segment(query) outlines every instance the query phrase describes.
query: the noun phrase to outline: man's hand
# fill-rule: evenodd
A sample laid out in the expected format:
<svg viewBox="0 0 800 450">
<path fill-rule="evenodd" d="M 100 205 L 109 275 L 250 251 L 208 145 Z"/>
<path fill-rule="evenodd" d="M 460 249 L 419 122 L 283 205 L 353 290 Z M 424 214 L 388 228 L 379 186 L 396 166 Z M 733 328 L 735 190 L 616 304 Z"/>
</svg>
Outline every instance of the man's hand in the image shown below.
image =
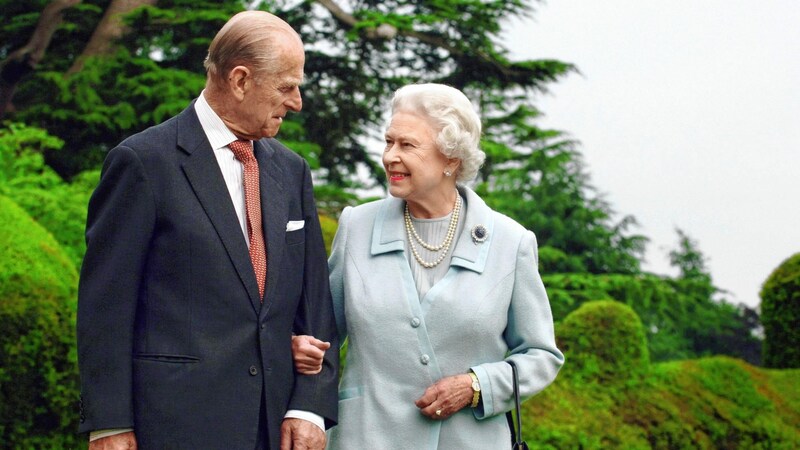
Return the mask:
<svg viewBox="0 0 800 450">
<path fill-rule="evenodd" d="M 281 441 L 280 450 L 324 450 L 326 442 L 326 435 L 318 426 L 306 420 L 293 418 L 287 418 L 282 422 L 281 429 Z"/>
<path fill-rule="evenodd" d="M 301 374 L 306 375 L 314 375 L 321 372 L 323 359 L 326 350 L 332 345 L 328 342 L 322 341 L 312 336 L 304 335 L 292 336 L 292 350 L 296 371 Z"/>
<path fill-rule="evenodd" d="M 87 450 L 135 450 L 138 448 L 134 432 L 130 431 L 101 438 L 90 442 Z"/>
</svg>

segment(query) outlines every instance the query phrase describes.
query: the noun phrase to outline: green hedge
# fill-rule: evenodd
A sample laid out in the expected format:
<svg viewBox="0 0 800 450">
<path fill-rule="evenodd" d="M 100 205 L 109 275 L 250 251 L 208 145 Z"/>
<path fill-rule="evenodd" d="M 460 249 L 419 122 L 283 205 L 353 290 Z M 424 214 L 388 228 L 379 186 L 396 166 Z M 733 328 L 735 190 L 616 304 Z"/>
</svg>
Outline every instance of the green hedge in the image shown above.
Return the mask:
<svg viewBox="0 0 800 450">
<path fill-rule="evenodd" d="M 80 445 L 77 440 L 77 373 L 74 326 L 76 307 L 77 273 L 73 264 L 50 233 L 37 224 L 22 208 L 6 197 L 0 196 L 0 282 L 0 442 L 3 448 L 75 448 Z"/>
<path fill-rule="evenodd" d="M 776 268 L 764 283 L 760 295 L 762 300 L 761 308 L 765 339 L 763 345 L 764 364 L 768 367 L 781 368 L 800 368 L 800 252 L 783 261 L 780 266 Z"/>
<path fill-rule="evenodd" d="M 67 183 L 45 163 L 43 155 L 44 151 L 57 151 L 63 144 L 59 139 L 49 136 L 45 130 L 14 123 L 4 123 L 0 130 L 0 195 L 5 195 L 19 205 L 40 225 L 51 232 L 76 267 L 80 267 L 85 249 L 84 231 L 88 201 L 91 193 L 99 180 L 99 169 L 79 174 Z"/>
<path fill-rule="evenodd" d="M 691 280 L 676 280 L 649 274 L 631 275 L 609 274 L 604 275 L 584 274 L 544 274 L 543 280 L 548 293 L 555 321 L 560 322 L 570 313 L 586 302 L 596 300 L 617 300 L 631 307 L 641 319 L 647 337 L 650 356 L 653 361 L 663 361 L 721 354 L 742 358 L 753 364 L 760 363 L 760 343 L 752 334 L 747 310 L 697 295 L 698 291 Z"/>
<path fill-rule="evenodd" d="M 568 315 L 558 328 L 558 346 L 568 356 L 563 375 L 570 376 L 585 382 L 604 382 L 623 381 L 641 377 L 647 373 L 650 363 L 646 337 L 640 319 L 631 308 L 617 301 L 606 300 L 586 303 Z"/>
<path fill-rule="evenodd" d="M 800 447 L 800 369 L 776 370 L 758 368 L 740 360 L 722 356 L 651 364 L 646 370 L 642 352 L 634 345 L 641 342 L 638 320 L 631 317 L 631 309 L 614 302 L 588 302 L 567 317 L 557 329 L 557 336 L 567 362 L 555 382 L 541 393 L 523 404 L 523 434 L 531 449 L 795 449 Z M 628 376 L 624 371 L 629 368 L 642 376 Z"/>
</svg>

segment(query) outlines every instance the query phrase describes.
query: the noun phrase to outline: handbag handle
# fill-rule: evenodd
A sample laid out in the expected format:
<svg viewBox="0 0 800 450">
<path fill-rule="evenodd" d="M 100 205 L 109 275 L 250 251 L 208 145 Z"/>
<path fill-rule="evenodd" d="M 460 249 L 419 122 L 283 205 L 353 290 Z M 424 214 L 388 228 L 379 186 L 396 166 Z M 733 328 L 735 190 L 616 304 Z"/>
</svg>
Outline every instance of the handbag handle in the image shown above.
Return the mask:
<svg viewBox="0 0 800 450">
<path fill-rule="evenodd" d="M 513 385 L 516 416 L 516 425 L 513 420 L 511 412 L 507 412 L 507 419 L 511 428 L 512 440 L 512 450 L 528 450 L 528 446 L 522 439 L 520 398 L 519 389 L 519 383 L 516 365 L 513 361 L 509 360 L 506 362 L 511 366 L 512 370 Z"/>
</svg>

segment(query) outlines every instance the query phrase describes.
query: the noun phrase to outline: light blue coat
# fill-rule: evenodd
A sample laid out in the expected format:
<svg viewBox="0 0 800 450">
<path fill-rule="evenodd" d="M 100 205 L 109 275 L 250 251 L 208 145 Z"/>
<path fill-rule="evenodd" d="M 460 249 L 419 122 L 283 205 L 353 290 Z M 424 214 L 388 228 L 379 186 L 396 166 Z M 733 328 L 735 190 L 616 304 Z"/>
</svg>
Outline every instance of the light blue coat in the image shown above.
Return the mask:
<svg viewBox="0 0 800 450">
<path fill-rule="evenodd" d="M 339 425 L 329 431 L 329 449 L 342 450 L 383 449 L 501 449 L 510 447 L 510 434 L 504 413 L 513 407 L 512 371 L 504 359 L 513 359 L 519 368 L 521 396 L 533 396 L 552 382 L 564 360 L 555 343 L 551 310 L 537 267 L 537 246 L 534 234 L 509 218 L 490 209 L 471 189 L 458 187 L 466 203 L 465 229 L 455 245 L 448 273 L 420 301 L 406 254 L 402 199 L 390 198 L 343 210 L 329 261 L 331 287 L 340 338 L 349 337 L 346 365 L 339 388 Z M 466 373 L 471 369 L 477 374 L 482 390 L 481 406 L 474 409 L 466 407 L 446 420 L 436 421 L 423 416 L 414 403 L 431 384 L 443 377 Z M 488 238 L 482 243 L 474 242 L 469 232 L 479 223 L 488 230 Z"/>
</svg>

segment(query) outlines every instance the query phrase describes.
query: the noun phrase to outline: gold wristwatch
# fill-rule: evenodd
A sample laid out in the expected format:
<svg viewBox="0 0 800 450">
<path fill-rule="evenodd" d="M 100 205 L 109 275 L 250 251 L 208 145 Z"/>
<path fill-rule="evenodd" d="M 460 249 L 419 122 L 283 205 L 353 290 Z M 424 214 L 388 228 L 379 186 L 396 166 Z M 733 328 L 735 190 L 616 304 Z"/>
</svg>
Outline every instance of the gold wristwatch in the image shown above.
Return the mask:
<svg viewBox="0 0 800 450">
<path fill-rule="evenodd" d="M 470 371 L 469 374 L 472 379 L 472 383 L 471 385 L 473 392 L 473 396 L 471 406 L 471 408 L 475 408 L 478 406 L 480 398 L 480 392 L 481 390 L 479 381 L 477 377 L 474 372 Z"/>
</svg>

